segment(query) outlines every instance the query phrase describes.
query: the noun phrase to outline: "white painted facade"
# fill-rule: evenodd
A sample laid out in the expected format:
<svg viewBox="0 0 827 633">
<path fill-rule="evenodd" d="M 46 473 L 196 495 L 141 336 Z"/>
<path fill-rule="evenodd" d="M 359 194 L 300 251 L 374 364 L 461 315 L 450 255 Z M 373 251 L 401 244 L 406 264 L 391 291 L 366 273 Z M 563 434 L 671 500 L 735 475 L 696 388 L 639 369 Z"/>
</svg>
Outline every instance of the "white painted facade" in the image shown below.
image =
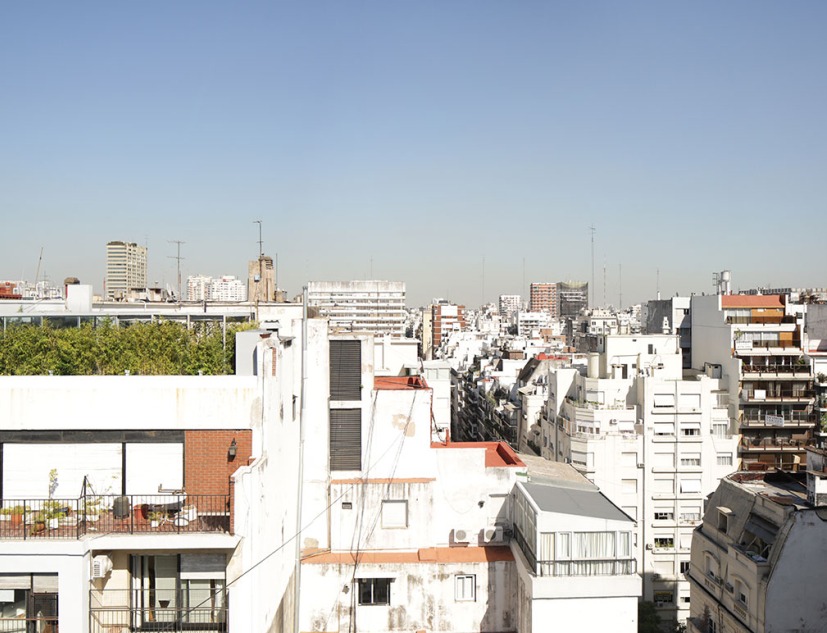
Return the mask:
<svg viewBox="0 0 827 633">
<path fill-rule="evenodd" d="M 543 423 L 543 457 L 558 461 L 568 461 L 598 486 L 605 495 L 637 522 L 638 548 L 638 572 L 643 576 L 643 599 L 655 602 L 663 618 L 683 620 L 689 615 L 689 587 L 682 575 L 688 563 L 692 530 L 701 518 L 704 499 L 717 486 L 719 479 L 736 469 L 738 438 L 728 411 L 728 396 L 724 381 L 700 374 L 684 379 L 675 335 L 649 335 L 641 336 L 605 336 L 601 342 L 602 353 L 589 355 L 586 375 L 572 369 L 551 370 L 548 411 Z"/>
<path fill-rule="evenodd" d="M 398 337 L 405 337 L 406 307 L 406 286 L 404 282 L 360 280 L 338 282 L 312 281 L 308 283 L 307 295 L 308 305 L 318 310 L 318 315 L 329 319 L 331 332 L 358 332 L 376 334 L 388 334 Z"/>
</svg>

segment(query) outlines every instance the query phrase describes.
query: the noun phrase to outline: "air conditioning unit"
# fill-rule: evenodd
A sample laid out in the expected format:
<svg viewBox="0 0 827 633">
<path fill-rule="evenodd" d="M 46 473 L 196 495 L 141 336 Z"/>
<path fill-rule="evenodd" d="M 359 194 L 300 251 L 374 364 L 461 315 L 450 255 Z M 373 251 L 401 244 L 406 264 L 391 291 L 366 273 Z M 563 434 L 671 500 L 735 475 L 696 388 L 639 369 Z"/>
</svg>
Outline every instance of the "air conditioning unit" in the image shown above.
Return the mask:
<svg viewBox="0 0 827 633">
<path fill-rule="evenodd" d="M 648 543 L 645 545 L 645 549 L 648 550 L 652 550 L 654 549 L 654 545 L 652 543 Z"/>
<path fill-rule="evenodd" d="M 454 543 L 466 543 L 470 542 L 474 533 L 470 529 L 462 528 L 455 528 L 453 531 Z"/>
<path fill-rule="evenodd" d="M 725 583 L 725 588 L 728 592 L 732 593 L 734 590 L 734 589 L 733 585 L 728 582 Z"/>
<path fill-rule="evenodd" d="M 617 419 L 610 419 L 609 422 L 610 425 L 617 425 L 618 423 Z"/>
<path fill-rule="evenodd" d="M 483 541 L 485 545 L 502 543 L 504 538 L 504 532 L 502 527 L 495 526 L 486 527 L 483 533 Z"/>
<path fill-rule="evenodd" d="M 637 464 L 637 468 L 641 469 L 645 468 L 645 463 L 641 463 L 643 462 Z"/>
<path fill-rule="evenodd" d="M 91 575 L 93 579 L 99 579 L 104 578 L 112 571 L 112 563 L 111 558 L 107 555 L 97 555 L 92 558 L 92 570 Z"/>
</svg>

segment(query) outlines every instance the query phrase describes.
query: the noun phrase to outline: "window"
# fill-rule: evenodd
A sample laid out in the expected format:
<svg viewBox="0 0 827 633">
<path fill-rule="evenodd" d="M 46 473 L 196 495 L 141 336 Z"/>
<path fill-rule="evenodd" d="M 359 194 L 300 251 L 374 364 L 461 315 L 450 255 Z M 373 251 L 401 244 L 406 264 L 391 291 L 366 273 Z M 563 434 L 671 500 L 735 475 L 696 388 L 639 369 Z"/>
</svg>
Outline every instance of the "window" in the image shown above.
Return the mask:
<svg viewBox="0 0 827 633">
<path fill-rule="evenodd" d="M 330 416 L 330 470 L 361 470 L 361 409 L 330 409 Z"/>
<path fill-rule="evenodd" d="M 472 574 L 461 574 L 455 576 L 455 601 L 475 601 L 476 597 L 476 576 Z"/>
<path fill-rule="evenodd" d="M 633 479 L 622 479 L 621 488 L 623 493 L 629 493 L 633 494 L 637 492 L 637 480 Z"/>
<path fill-rule="evenodd" d="M 674 599 L 673 592 L 669 591 L 655 591 L 654 594 L 654 600 L 657 606 L 661 606 L 673 603 Z"/>
<path fill-rule="evenodd" d="M 701 521 L 701 512 L 700 507 L 686 507 L 681 511 L 680 516 L 680 521 Z"/>
<path fill-rule="evenodd" d="M 390 605 L 390 588 L 391 578 L 365 578 L 358 580 L 359 588 L 359 592 L 358 596 L 360 605 Z"/>
<path fill-rule="evenodd" d="M 685 574 L 689 572 L 690 568 L 690 561 L 680 561 L 679 564 L 680 568 L 680 572 L 681 574 Z"/>
<path fill-rule="evenodd" d="M 383 500 L 381 510 L 381 520 L 382 528 L 405 528 L 408 526 L 407 513 L 407 500 Z"/>
<path fill-rule="evenodd" d="M 680 481 L 680 493 L 701 493 L 701 479 L 684 479 Z"/>
<path fill-rule="evenodd" d="M 658 408 L 671 407 L 675 406 L 675 393 L 661 394 L 656 393 L 654 396 L 654 407 Z"/>
<path fill-rule="evenodd" d="M 700 436 L 700 428 L 690 427 L 684 427 L 680 429 L 683 436 Z"/>
<path fill-rule="evenodd" d="M 705 633 L 718 633 L 718 629 L 717 624 L 714 620 L 710 618 L 707 622 L 707 632 Z"/>
<path fill-rule="evenodd" d="M 674 548 L 674 537 L 669 537 L 664 536 L 662 537 L 654 537 L 654 548 Z"/>
<path fill-rule="evenodd" d="M 723 509 L 719 508 L 717 520 L 717 529 L 725 533 L 727 532 L 728 526 L 729 513 L 728 509 Z"/>
<path fill-rule="evenodd" d="M 712 433 L 714 437 L 725 438 L 728 434 L 728 422 L 720 421 L 713 421 L 712 426 Z"/>
<path fill-rule="evenodd" d="M 656 510 L 654 514 L 655 521 L 670 521 L 674 519 L 674 512 L 667 510 Z"/>
<path fill-rule="evenodd" d="M 748 597 L 747 595 L 748 589 L 744 583 L 740 579 L 736 578 L 735 581 L 734 594 L 738 600 L 742 605 L 747 606 L 748 604 Z"/>
<path fill-rule="evenodd" d="M 733 457 L 731 453 L 718 453 L 717 456 L 717 465 L 722 466 L 733 466 Z"/>
<path fill-rule="evenodd" d="M 352 401 L 361 399 L 361 342 L 357 340 L 332 340 L 330 344 L 329 360 L 330 364 L 330 400 Z"/>
<path fill-rule="evenodd" d="M 134 616 L 139 624 L 153 626 L 148 623 L 164 623 L 170 630 L 190 627 L 196 623 L 201 630 L 220 630 L 227 620 L 227 607 L 225 591 L 225 577 L 226 557 L 222 554 L 183 554 L 179 555 L 133 555 L 131 565 L 131 576 Z"/>
<path fill-rule="evenodd" d="M 701 466 L 701 457 L 700 453 L 688 453 L 681 456 L 681 466 L 688 467 L 697 467 Z"/>
</svg>

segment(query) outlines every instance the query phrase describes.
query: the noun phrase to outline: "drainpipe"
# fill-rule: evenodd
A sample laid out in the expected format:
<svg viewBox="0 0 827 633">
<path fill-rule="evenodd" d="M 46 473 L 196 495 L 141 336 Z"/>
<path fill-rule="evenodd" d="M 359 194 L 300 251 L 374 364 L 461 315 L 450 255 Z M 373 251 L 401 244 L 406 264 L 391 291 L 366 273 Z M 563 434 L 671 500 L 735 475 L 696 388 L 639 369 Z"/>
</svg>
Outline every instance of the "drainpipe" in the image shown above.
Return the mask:
<svg viewBox="0 0 827 633">
<path fill-rule="evenodd" d="M 299 426 L 299 438 L 300 442 L 299 451 L 298 486 L 296 528 L 298 539 L 296 550 L 294 601 L 294 633 L 300 633 L 300 614 L 299 610 L 300 604 L 301 562 L 302 540 L 301 535 L 302 527 L 302 511 L 304 456 L 305 436 L 306 408 L 307 358 L 308 324 L 308 288 L 304 285 L 303 290 L 302 335 L 301 370 L 301 379 L 300 396 L 301 400 Z"/>
</svg>

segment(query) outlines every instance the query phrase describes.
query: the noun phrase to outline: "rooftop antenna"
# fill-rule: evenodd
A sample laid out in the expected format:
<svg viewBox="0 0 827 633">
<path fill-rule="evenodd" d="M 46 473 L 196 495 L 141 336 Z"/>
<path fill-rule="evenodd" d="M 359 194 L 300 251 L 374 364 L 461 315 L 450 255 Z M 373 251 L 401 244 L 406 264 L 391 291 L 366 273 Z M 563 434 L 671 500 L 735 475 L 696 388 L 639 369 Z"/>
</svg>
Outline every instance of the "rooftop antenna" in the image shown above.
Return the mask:
<svg viewBox="0 0 827 633">
<path fill-rule="evenodd" d="M 603 302 L 604 308 L 606 305 L 606 286 L 607 288 L 606 279 L 606 261 L 604 257 L 603 274 Z"/>
<path fill-rule="evenodd" d="M 524 256 L 522 261 L 523 265 L 523 270 L 521 294 L 521 303 L 525 296 L 526 288 L 526 261 Z"/>
<path fill-rule="evenodd" d="M 623 309 L 622 292 L 622 265 L 623 264 L 619 263 L 619 309 L 621 310 Z"/>
<path fill-rule="evenodd" d="M 260 284 L 263 279 L 263 272 L 262 268 L 263 252 L 262 227 L 262 220 L 254 220 L 253 223 L 258 223 L 259 241 L 258 239 L 259 249 L 258 265 L 259 269 L 258 278 L 254 280 L 255 282 L 256 294 L 255 298 L 256 304 L 256 319 L 258 322 L 258 304 L 260 292 Z"/>
<path fill-rule="evenodd" d="M 594 257 L 594 237 L 596 230 L 593 224 L 589 228 L 591 235 L 591 267 L 592 271 L 591 290 L 591 305 L 594 306 L 594 290 L 595 280 Z"/>
<path fill-rule="evenodd" d="M 167 256 L 177 260 L 177 294 L 178 292 L 177 300 L 179 304 L 181 301 L 181 260 L 183 259 L 180 254 L 181 250 L 181 245 L 185 243 L 185 242 L 178 240 L 168 240 L 169 243 L 173 243 L 177 244 L 177 256 Z"/>
<path fill-rule="evenodd" d="M 480 306 L 484 305 L 485 301 L 484 302 L 485 292 L 485 256 L 483 256 L 482 261 L 482 279 L 481 298 L 481 302 Z"/>
<path fill-rule="evenodd" d="M 41 266 L 44 248 L 45 247 L 41 247 L 40 253 L 36 270 L 35 281 L 35 287 L 36 287 L 39 280 Z"/>
</svg>

